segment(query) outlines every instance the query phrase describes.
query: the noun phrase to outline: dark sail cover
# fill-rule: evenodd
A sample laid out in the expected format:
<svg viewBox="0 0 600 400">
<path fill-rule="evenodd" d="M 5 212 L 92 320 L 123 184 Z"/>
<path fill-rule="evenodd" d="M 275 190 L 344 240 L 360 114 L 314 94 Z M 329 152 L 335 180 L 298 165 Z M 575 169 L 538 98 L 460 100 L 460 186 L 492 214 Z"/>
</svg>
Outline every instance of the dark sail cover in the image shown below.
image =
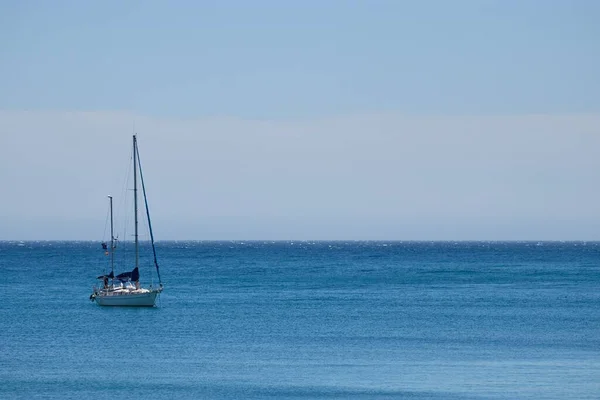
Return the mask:
<svg viewBox="0 0 600 400">
<path fill-rule="evenodd" d="M 131 278 L 131 272 L 125 272 L 125 273 L 118 274 L 116 278 L 121 281 L 124 282 L 126 282 L 130 280 Z"/>
<path fill-rule="evenodd" d="M 135 281 L 139 280 L 139 270 L 137 266 L 133 271 L 129 272 L 125 272 L 118 275 L 117 276 L 116 278 L 122 282 L 126 282 L 130 280 Z"/>
<path fill-rule="evenodd" d="M 105 278 L 112 279 L 114 278 L 114 274 L 111 270 L 111 273 L 107 275 L 102 275 L 97 277 L 97 279 L 103 279 Z"/>
</svg>

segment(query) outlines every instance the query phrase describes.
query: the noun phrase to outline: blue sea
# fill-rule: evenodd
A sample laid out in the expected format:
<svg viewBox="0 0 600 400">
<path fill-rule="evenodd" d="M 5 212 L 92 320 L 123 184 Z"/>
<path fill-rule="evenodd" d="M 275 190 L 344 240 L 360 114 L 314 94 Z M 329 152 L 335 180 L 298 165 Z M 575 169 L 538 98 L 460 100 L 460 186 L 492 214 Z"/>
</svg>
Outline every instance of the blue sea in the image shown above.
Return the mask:
<svg viewBox="0 0 600 400">
<path fill-rule="evenodd" d="M 223 241 L 219 242 L 158 242 L 157 250 L 164 289 L 156 308 L 102 308 L 88 299 L 96 279 L 109 265 L 99 242 L 0 242 L 0 399 L 112 399 L 117 398 L 204 399 L 600 399 L 600 242 L 397 242 Z M 143 256 L 142 284 L 150 283 L 151 258 Z M 118 272 L 130 271 L 134 265 L 120 261 Z M 131 244 L 123 243 L 119 255 L 131 254 Z"/>
</svg>

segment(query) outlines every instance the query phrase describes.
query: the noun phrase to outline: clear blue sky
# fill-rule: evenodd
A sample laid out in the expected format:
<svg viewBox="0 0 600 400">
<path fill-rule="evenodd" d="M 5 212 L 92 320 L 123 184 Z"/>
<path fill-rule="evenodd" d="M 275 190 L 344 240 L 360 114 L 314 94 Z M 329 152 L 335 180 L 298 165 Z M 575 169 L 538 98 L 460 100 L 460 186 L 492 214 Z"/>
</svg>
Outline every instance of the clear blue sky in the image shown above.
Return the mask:
<svg viewBox="0 0 600 400">
<path fill-rule="evenodd" d="M 500 114 L 594 112 L 600 109 L 600 50 L 600 1 L 485 0 L 461 1 L 172 1 L 6 1 L 0 1 L 0 109 L 131 110 L 144 114 L 193 117 L 212 115 L 231 115 L 252 118 L 296 118 L 370 111 L 397 110 L 411 114 Z"/>
<path fill-rule="evenodd" d="M 600 239 L 600 1 L 349 1 L 0 1 L 0 185 L 11 194 L 0 197 L 0 239 L 98 239 L 105 222 L 106 194 L 119 195 L 134 123 L 138 132 L 158 239 Z"/>
</svg>

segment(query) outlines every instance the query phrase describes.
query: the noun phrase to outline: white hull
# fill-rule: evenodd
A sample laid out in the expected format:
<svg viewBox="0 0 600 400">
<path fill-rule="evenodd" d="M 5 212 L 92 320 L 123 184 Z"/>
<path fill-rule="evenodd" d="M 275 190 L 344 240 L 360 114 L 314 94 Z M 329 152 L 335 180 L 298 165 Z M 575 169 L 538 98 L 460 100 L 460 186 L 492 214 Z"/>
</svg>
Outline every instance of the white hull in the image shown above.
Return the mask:
<svg viewBox="0 0 600 400">
<path fill-rule="evenodd" d="M 131 291 L 133 292 L 111 293 L 98 293 L 94 299 L 100 306 L 119 306 L 142 307 L 154 307 L 156 299 L 160 291 L 156 290 L 148 291 L 144 290 L 139 292 Z"/>
</svg>

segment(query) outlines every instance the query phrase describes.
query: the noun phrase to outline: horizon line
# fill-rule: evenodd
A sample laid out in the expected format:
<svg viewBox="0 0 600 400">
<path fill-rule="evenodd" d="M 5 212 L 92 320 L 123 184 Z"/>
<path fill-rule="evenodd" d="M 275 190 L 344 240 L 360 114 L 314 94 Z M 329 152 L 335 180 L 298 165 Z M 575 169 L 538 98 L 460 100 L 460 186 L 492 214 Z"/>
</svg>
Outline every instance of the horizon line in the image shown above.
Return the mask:
<svg viewBox="0 0 600 400">
<path fill-rule="evenodd" d="M 512 242 L 517 243 L 578 243 L 583 242 L 600 243 L 600 239 L 500 239 L 404 239 L 162 239 L 154 241 L 154 243 L 183 242 L 274 242 L 272 243 L 291 242 L 371 242 L 422 243 L 429 243 L 434 242 L 445 243 L 454 242 L 468 243 L 495 242 L 508 243 Z M 23 243 L 40 242 L 66 242 L 89 243 L 99 243 L 106 242 L 106 240 L 88 239 L 0 239 L 0 243 L 13 242 Z M 134 240 L 119 240 L 118 243 L 134 243 Z M 138 242 L 150 242 L 150 240 L 141 240 Z"/>
</svg>

